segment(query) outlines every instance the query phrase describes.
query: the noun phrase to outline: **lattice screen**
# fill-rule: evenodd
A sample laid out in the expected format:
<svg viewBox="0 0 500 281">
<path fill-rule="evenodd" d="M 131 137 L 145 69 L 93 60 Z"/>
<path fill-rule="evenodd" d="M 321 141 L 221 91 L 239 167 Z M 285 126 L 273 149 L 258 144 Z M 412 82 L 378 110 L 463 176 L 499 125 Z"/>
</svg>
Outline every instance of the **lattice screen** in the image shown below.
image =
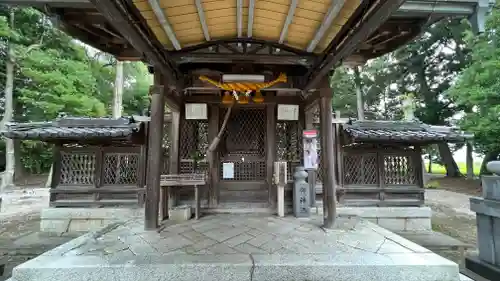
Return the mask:
<svg viewBox="0 0 500 281">
<path fill-rule="evenodd" d="M 162 143 L 163 159 L 163 167 L 162 174 L 168 174 L 169 172 L 169 159 L 171 142 L 169 136 L 171 132 L 171 122 L 169 121 L 165 121 L 163 128 L 163 139 Z"/>
<path fill-rule="evenodd" d="M 227 124 L 227 127 L 224 133 L 224 140 L 222 156 L 229 155 L 243 156 L 250 155 L 264 159 L 265 157 L 265 151 L 266 113 L 265 109 L 257 108 L 241 108 L 237 109 L 234 109 Z M 224 109 L 220 114 L 220 123 L 221 125 L 227 109 Z"/>
<path fill-rule="evenodd" d="M 179 172 L 182 174 L 191 173 L 199 173 L 206 172 L 208 166 L 206 162 L 199 163 L 197 168 L 195 170 L 194 159 L 202 160 L 198 158 L 204 158 L 209 145 L 208 134 L 208 120 L 181 120 L 180 133 L 179 153 L 180 161 L 180 168 Z"/>
<path fill-rule="evenodd" d="M 224 181 L 264 181 L 266 178 L 265 146 L 266 134 L 266 110 L 263 108 L 238 108 L 233 111 L 228 122 L 227 127 L 220 144 L 221 160 L 220 175 L 220 179 Z M 228 179 L 223 178 L 222 169 L 223 163 L 234 163 L 234 178 Z M 220 115 L 220 124 L 222 124 L 226 109 L 222 109 Z"/>
<path fill-rule="evenodd" d="M 225 161 L 225 163 L 234 163 L 234 178 L 228 179 L 223 179 L 223 169 L 222 167 L 223 163 L 221 163 L 220 172 L 220 178 L 225 181 L 262 181 L 266 180 L 266 161 L 250 161 L 246 162 L 234 161 Z"/>
<path fill-rule="evenodd" d="M 379 181 L 377 166 L 377 155 L 372 153 L 372 154 L 366 153 L 368 154 L 359 154 L 345 155 L 343 159 L 344 163 L 343 162 L 344 167 L 343 171 L 344 175 L 344 184 L 349 185 L 378 185 Z"/>
<path fill-rule="evenodd" d="M 61 169 L 59 185 L 95 185 L 95 180 L 96 155 L 93 151 L 79 152 L 71 152 L 61 151 Z"/>
<path fill-rule="evenodd" d="M 287 161 L 288 165 L 287 166 L 288 170 L 287 174 L 288 180 L 293 180 L 293 175 L 295 168 L 300 165 L 303 156 L 303 152 L 302 135 L 303 127 L 299 121 L 277 121 L 276 126 L 276 153 L 277 161 Z"/>
<path fill-rule="evenodd" d="M 412 157 L 405 155 L 384 155 L 384 172 L 385 170 L 384 178 L 385 184 L 392 185 L 412 185 L 417 184 L 417 177 L 415 172 L 415 168 L 412 161 Z"/>
<path fill-rule="evenodd" d="M 136 185 L 138 181 L 140 159 L 139 154 L 133 153 L 108 153 L 104 155 L 104 161 L 103 166 L 104 172 L 103 185 Z"/>
</svg>

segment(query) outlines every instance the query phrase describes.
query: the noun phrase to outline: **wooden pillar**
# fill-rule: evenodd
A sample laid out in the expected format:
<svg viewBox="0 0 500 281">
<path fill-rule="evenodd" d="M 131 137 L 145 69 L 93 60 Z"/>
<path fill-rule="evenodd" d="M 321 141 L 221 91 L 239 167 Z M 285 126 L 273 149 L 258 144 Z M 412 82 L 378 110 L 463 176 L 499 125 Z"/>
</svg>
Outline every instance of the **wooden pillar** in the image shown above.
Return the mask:
<svg viewBox="0 0 500 281">
<path fill-rule="evenodd" d="M 151 110 L 149 127 L 147 175 L 146 184 L 145 213 L 145 230 L 154 230 L 158 228 L 159 208 L 160 186 L 160 180 L 162 169 L 163 154 L 162 152 L 163 128 L 165 107 L 164 98 L 164 88 L 161 84 L 161 76 L 155 73 L 155 85 L 150 89 L 151 93 Z"/>
<path fill-rule="evenodd" d="M 266 115 L 267 119 L 266 126 L 266 179 L 268 188 L 269 202 L 272 208 L 275 208 L 277 205 L 277 188 L 273 182 L 273 171 L 274 163 L 276 160 L 276 104 L 268 104 L 266 107 Z"/>
<path fill-rule="evenodd" d="M 179 138 L 180 130 L 179 132 L 180 125 L 180 121 L 181 115 L 179 111 L 171 111 L 171 117 L 169 135 L 170 142 L 169 159 L 169 169 L 168 174 L 179 174 Z M 168 206 L 173 207 L 177 204 L 178 198 L 178 194 L 175 190 L 171 190 L 170 194 L 168 194 Z M 163 212 L 164 216 L 168 215 L 168 209 Z M 163 138 L 163 132 L 162 137 Z"/>
<path fill-rule="evenodd" d="M 218 205 L 219 195 L 219 190 L 218 186 L 219 180 L 219 154 L 217 150 L 213 152 L 213 158 L 209 160 L 209 180 L 208 201 L 210 207 L 215 207 Z M 210 116 L 208 126 L 208 138 L 210 142 L 217 136 L 219 129 L 219 123 L 220 119 L 219 112 L 220 114 L 220 109 L 218 104 L 211 104 L 209 110 Z"/>
<path fill-rule="evenodd" d="M 335 161 L 334 157 L 335 151 L 334 146 L 335 142 L 335 138 L 332 125 L 333 120 L 332 101 L 332 91 L 329 84 L 329 78 L 327 75 L 321 83 L 320 92 L 320 99 L 319 103 L 320 109 L 320 127 L 321 149 L 321 154 L 323 174 L 323 191 L 324 219 L 324 228 L 332 228 L 334 224 L 336 216 L 336 205 L 335 182 L 336 184 Z"/>
<path fill-rule="evenodd" d="M 466 168 L 467 178 L 469 179 L 473 179 L 474 175 L 473 164 L 473 150 L 472 143 L 469 141 L 467 141 L 466 144 Z"/>
</svg>

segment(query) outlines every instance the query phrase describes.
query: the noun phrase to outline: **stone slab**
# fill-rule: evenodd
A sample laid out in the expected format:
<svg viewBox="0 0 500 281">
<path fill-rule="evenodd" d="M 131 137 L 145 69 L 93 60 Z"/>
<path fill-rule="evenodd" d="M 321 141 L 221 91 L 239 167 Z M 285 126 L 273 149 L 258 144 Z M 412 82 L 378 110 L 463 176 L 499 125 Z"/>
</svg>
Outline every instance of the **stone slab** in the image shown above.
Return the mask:
<svg viewBox="0 0 500 281">
<path fill-rule="evenodd" d="M 61 208 L 46 208 L 41 211 L 40 231 L 47 233 L 84 233 L 90 231 L 97 230 L 113 222 L 142 218 L 145 215 L 143 209 L 135 208 Z"/>
<path fill-rule="evenodd" d="M 486 215 L 494 217 L 500 218 L 500 201 L 490 200 L 479 197 L 471 197 L 470 200 L 470 206 L 471 210 L 477 213 Z"/>
<path fill-rule="evenodd" d="M 98 231 L 88 233 L 15 268 L 13 272 L 13 279 L 17 281 L 31 281 L 70 280 L 74 281 L 131 280 L 212 280 L 225 281 L 258 280 L 267 281 L 280 280 L 393 281 L 460 281 L 458 265 L 435 254 L 424 248 L 372 223 L 356 218 L 338 218 L 334 229 L 321 229 L 322 218 L 316 216 L 309 219 L 283 218 L 254 215 L 213 215 L 204 217 L 199 220 L 165 225 L 160 232 L 144 232 L 141 220 L 113 223 Z"/>
<path fill-rule="evenodd" d="M 432 211 L 430 207 L 341 207 L 336 210 L 340 216 L 350 216 L 348 215 L 359 216 L 365 218 L 430 218 L 432 215 Z"/>
</svg>

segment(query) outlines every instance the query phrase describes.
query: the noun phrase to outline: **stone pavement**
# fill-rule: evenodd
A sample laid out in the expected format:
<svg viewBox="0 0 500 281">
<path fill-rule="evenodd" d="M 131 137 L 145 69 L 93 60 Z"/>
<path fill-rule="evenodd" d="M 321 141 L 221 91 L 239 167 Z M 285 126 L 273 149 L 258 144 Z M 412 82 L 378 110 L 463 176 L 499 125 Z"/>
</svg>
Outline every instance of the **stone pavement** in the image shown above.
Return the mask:
<svg viewBox="0 0 500 281">
<path fill-rule="evenodd" d="M 49 206 L 49 189 L 45 188 L 23 188 L 21 189 L 16 189 L 4 192 L 0 194 L 2 201 L 0 212 L 0 220 L 7 220 L 14 216 L 19 216 L 26 215 L 31 213 L 40 211 L 40 210 Z"/>
<path fill-rule="evenodd" d="M 470 210 L 470 195 L 444 190 L 435 189 L 425 189 L 425 198 L 426 204 L 431 205 L 438 205 L 445 206 L 452 209 L 459 215 L 470 217 L 475 217 L 475 212 Z"/>
<path fill-rule="evenodd" d="M 279 280 L 394 281 L 460 281 L 457 265 L 405 239 L 372 223 L 354 218 L 338 218 L 335 230 L 326 230 L 320 227 L 320 216 L 313 219 L 280 218 L 269 216 L 247 215 L 211 215 L 196 221 L 166 225 L 159 231 L 144 232 L 142 221 L 138 220 L 111 224 L 99 231 L 89 233 L 14 268 L 12 281 L 36 281 L 69 280 L 73 281 L 132 280 L 182 280 L 226 281 L 258 280 L 267 281 Z"/>
<path fill-rule="evenodd" d="M 67 242 L 76 237 L 74 236 L 50 236 L 44 235 L 39 232 L 40 224 L 40 210 L 48 206 L 48 200 L 49 196 L 48 189 L 36 188 L 25 188 L 2 193 L 3 201 L 2 208 L 0 214 L 0 281 L 6 280 L 10 275 L 12 268 L 47 251 Z M 3 264 L 3 274 L 1 269 Z"/>
</svg>

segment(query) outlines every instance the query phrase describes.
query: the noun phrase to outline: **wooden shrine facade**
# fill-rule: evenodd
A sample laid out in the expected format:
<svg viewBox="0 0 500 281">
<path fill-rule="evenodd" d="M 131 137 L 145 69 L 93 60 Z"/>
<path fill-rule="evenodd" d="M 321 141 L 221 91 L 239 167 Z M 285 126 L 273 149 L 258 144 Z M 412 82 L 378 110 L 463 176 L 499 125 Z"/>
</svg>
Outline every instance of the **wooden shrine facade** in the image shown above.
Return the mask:
<svg viewBox="0 0 500 281">
<path fill-rule="evenodd" d="M 448 127 L 430 126 L 419 122 L 395 121 L 359 121 L 349 120 L 345 123 L 340 120 L 333 125 L 339 137 L 336 149 L 337 157 L 341 160 L 338 166 L 338 197 L 341 204 L 348 206 L 424 206 L 424 192 L 422 158 L 422 148 L 430 144 L 445 143 L 465 143 L 471 136 Z"/>
<path fill-rule="evenodd" d="M 145 194 L 145 229 L 158 228 L 162 175 L 166 169 L 172 174 L 207 171 L 208 179 L 206 193 L 209 206 L 215 206 L 221 201 L 239 196 L 273 204 L 276 200 L 276 190 L 272 188 L 273 162 L 282 159 L 290 163 L 290 173 L 301 157 L 299 141 L 293 132 L 300 132 L 302 124 L 309 126 L 304 117 L 315 105 L 319 108 L 321 143 L 321 178 L 325 208 L 325 227 L 332 227 L 336 216 L 336 187 L 339 175 L 335 148 L 341 137 L 332 130 L 332 92 L 328 75 L 340 64 L 354 61 L 361 63 L 392 51 L 416 37 L 425 25 L 450 16 L 468 17 L 478 33 L 484 30 L 484 18 L 493 2 L 481 0 L 450 1 L 444 0 L 415 1 L 393 0 L 317 0 L 313 1 L 251 0 L 196 1 L 140 0 L 24 0 L 20 1 L 0 0 L 0 3 L 26 4 L 37 7 L 50 16 L 67 32 L 99 49 L 108 51 L 119 59 L 144 61 L 150 65 L 155 77 L 151 93 L 149 132 L 147 140 L 147 169 Z M 192 103 L 208 104 L 208 116 L 204 122 L 188 120 L 184 117 L 186 105 Z M 276 118 L 278 104 L 293 104 L 299 106 L 299 117 L 292 122 L 281 122 Z M 171 110 L 169 131 L 168 164 L 165 159 L 165 104 Z M 220 176 L 223 164 L 236 166 L 232 177 Z M 225 111 L 233 100 L 236 104 L 226 122 Z"/>
<path fill-rule="evenodd" d="M 145 174 L 145 123 L 126 118 L 116 120 L 105 118 L 74 118 L 68 117 L 49 122 L 14 124 L 8 125 L 3 135 L 8 138 L 26 140 L 39 140 L 54 144 L 51 185 L 50 207 L 102 207 L 125 206 L 143 206 L 144 196 Z"/>
</svg>

